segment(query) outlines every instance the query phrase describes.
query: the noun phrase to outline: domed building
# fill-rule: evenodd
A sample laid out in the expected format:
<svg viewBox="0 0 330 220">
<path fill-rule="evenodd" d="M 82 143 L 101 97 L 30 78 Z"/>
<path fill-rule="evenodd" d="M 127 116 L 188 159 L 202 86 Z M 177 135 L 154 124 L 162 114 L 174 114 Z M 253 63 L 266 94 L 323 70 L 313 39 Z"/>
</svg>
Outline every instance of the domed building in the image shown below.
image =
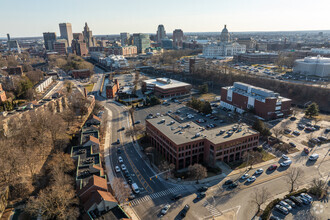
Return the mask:
<svg viewBox="0 0 330 220">
<path fill-rule="evenodd" d="M 217 59 L 221 59 L 225 57 L 230 57 L 238 54 L 239 53 L 245 53 L 246 51 L 246 45 L 241 45 L 236 42 L 231 42 L 231 37 L 228 30 L 227 29 L 226 25 L 225 25 L 221 33 L 220 38 L 220 42 L 218 43 L 214 43 L 207 45 L 203 47 L 203 56 L 204 58 Z"/>
<path fill-rule="evenodd" d="M 329 77 L 330 75 L 330 58 L 322 57 L 319 55 L 315 57 L 306 57 L 303 59 L 297 59 L 294 66 L 293 71 L 294 73 L 298 73 L 307 76 L 327 77 Z"/>
</svg>

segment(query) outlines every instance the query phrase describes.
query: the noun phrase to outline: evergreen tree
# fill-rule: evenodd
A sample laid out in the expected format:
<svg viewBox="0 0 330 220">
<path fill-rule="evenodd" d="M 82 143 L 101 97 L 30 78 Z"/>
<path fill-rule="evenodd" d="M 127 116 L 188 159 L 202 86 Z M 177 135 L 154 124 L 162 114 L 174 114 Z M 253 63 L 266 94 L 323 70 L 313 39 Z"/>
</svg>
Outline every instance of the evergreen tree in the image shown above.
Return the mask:
<svg viewBox="0 0 330 220">
<path fill-rule="evenodd" d="M 315 102 L 311 104 L 307 107 L 307 108 L 305 112 L 305 114 L 308 118 L 309 117 L 317 116 L 319 112 L 319 108 L 317 104 Z"/>
</svg>

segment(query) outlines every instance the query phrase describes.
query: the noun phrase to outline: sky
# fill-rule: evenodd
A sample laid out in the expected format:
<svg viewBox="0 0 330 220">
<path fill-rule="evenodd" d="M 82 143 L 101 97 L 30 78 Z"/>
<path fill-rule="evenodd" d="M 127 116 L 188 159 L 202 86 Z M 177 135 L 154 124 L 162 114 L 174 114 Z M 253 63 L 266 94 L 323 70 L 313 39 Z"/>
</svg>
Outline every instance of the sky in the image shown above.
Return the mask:
<svg viewBox="0 0 330 220">
<path fill-rule="evenodd" d="M 42 36 L 42 32 L 55 32 L 60 36 L 58 24 L 64 22 L 72 23 L 72 28 L 74 33 L 83 31 L 84 22 L 87 22 L 94 35 L 118 34 L 122 32 L 137 33 L 155 33 L 159 24 L 163 24 L 167 33 L 172 33 L 174 29 L 181 29 L 185 32 L 220 32 L 225 24 L 230 32 L 253 31 L 285 31 L 308 30 L 330 30 L 330 0 L 225 0 L 101 0 L 0 0 L 0 37 L 5 37 L 8 32 L 13 37 L 25 37 Z"/>
</svg>

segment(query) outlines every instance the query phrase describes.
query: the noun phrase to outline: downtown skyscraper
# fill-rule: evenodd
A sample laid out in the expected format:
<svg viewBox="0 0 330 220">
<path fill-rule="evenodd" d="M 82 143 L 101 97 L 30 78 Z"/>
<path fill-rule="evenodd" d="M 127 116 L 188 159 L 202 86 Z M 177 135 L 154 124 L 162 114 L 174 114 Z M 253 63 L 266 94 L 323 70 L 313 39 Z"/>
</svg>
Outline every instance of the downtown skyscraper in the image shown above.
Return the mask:
<svg viewBox="0 0 330 220">
<path fill-rule="evenodd" d="M 73 38 L 72 28 L 71 23 L 60 23 L 59 26 L 61 37 L 62 39 L 66 39 L 69 47 L 71 47 L 71 45 Z"/>
</svg>

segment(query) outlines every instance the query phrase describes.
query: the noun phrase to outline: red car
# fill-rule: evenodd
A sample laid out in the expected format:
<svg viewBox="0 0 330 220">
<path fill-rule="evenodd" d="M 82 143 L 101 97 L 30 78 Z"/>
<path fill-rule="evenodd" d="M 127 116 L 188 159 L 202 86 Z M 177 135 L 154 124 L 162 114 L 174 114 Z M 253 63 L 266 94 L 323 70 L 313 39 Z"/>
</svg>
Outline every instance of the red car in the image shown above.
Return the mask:
<svg viewBox="0 0 330 220">
<path fill-rule="evenodd" d="M 276 165 L 272 165 L 267 169 L 270 171 L 276 170 L 278 166 Z"/>
<path fill-rule="evenodd" d="M 308 148 L 304 148 L 303 152 L 304 150 L 304 153 L 309 154 L 309 152 L 310 152 Z"/>
</svg>

